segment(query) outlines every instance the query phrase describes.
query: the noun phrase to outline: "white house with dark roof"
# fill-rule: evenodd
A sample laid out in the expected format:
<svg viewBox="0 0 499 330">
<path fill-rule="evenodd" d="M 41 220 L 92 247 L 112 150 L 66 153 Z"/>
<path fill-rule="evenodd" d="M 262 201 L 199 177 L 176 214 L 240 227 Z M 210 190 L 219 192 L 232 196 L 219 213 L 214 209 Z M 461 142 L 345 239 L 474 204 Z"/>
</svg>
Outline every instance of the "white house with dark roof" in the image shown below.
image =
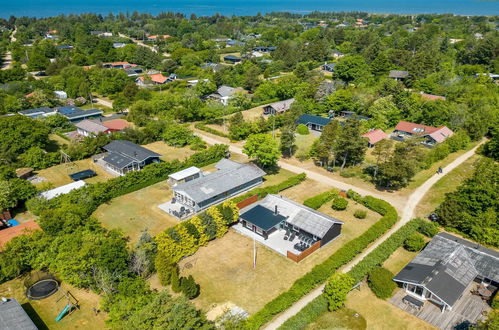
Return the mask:
<svg viewBox="0 0 499 330">
<path fill-rule="evenodd" d="M 220 102 L 224 105 L 228 105 L 230 99 L 234 97 L 235 96 L 237 92 L 244 92 L 244 89 L 240 88 L 235 88 L 228 86 L 223 85 L 218 88 L 216 92 L 209 95 L 208 98 L 211 99 L 216 100 Z"/>
<path fill-rule="evenodd" d="M 294 102 L 295 100 L 296 99 L 293 98 L 285 100 L 276 102 L 263 107 L 263 114 L 266 115 L 274 115 L 283 113 L 287 111 L 291 106 Z"/>
<path fill-rule="evenodd" d="M 107 170 L 118 175 L 124 175 L 131 171 L 136 171 L 140 170 L 145 166 L 152 163 L 156 163 L 160 162 L 160 155 L 139 145 L 138 145 L 126 140 L 115 140 L 103 147 L 103 149 L 107 151 L 106 155 L 97 161 L 99 163 Z"/>
<path fill-rule="evenodd" d="M 499 252 L 482 246 L 447 233 L 440 233 L 431 240 L 423 251 L 419 254 L 392 279 L 403 287 L 407 294 L 421 301 L 429 301 L 441 307 L 442 311 L 451 310 L 470 287 L 473 282 L 479 282 L 493 291 L 499 286 Z"/>
<path fill-rule="evenodd" d="M 178 184 L 173 187 L 174 203 L 179 203 L 193 212 L 198 212 L 231 197 L 241 193 L 257 186 L 263 182 L 263 176 L 267 174 L 256 166 L 252 164 L 240 163 L 227 159 L 223 159 L 216 164 L 217 171 L 183 183 Z"/>
</svg>

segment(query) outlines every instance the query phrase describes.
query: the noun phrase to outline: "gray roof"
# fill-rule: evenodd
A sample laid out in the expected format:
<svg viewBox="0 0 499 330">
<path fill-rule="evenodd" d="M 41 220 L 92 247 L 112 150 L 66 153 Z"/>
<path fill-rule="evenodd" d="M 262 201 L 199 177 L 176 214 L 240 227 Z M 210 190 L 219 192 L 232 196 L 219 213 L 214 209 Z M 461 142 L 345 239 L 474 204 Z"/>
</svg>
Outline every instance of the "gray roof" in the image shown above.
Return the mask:
<svg viewBox="0 0 499 330">
<path fill-rule="evenodd" d="M 246 183 L 262 177 L 266 174 L 263 170 L 252 164 L 243 164 L 224 159 L 217 164 L 221 169 L 215 172 L 191 181 L 179 184 L 173 188 L 173 190 L 189 197 L 198 204 L 204 201 L 242 185 Z M 234 163 L 231 167 L 228 162 Z"/>
<path fill-rule="evenodd" d="M 274 109 L 277 112 L 283 112 L 287 111 L 295 100 L 296 99 L 292 98 L 291 99 L 280 101 L 270 104 L 264 108 L 266 108 L 269 107 Z"/>
<path fill-rule="evenodd" d="M 6 302 L 0 301 L 0 329 L 17 330 L 34 330 L 38 329 L 28 315 L 21 306 L 16 299 L 10 298 Z"/>
<path fill-rule="evenodd" d="M 263 199 L 242 209 L 240 213 L 243 218 L 245 213 L 258 206 L 264 207 L 273 212 L 274 212 L 276 206 L 280 215 L 286 217 L 285 221 L 299 228 L 308 233 L 316 236 L 322 239 L 324 236 L 334 224 L 343 224 L 343 222 L 313 209 L 278 195 L 270 194 Z"/>
<path fill-rule="evenodd" d="M 55 111 L 50 108 L 46 107 L 42 107 L 40 108 L 30 109 L 19 111 L 18 113 L 22 115 L 29 116 L 44 114 L 51 113 Z"/>
<path fill-rule="evenodd" d="M 424 250 L 420 253 L 403 269 L 394 278 L 395 281 L 412 283 L 424 286 L 450 306 L 456 302 L 467 287 L 477 276 L 480 276 L 499 282 L 499 252 L 492 250 L 471 242 L 446 233 L 440 233 L 434 237 Z"/>
<path fill-rule="evenodd" d="M 398 78 L 402 79 L 407 77 L 409 74 L 409 72 L 408 71 L 392 70 L 389 73 L 389 77 L 392 78 Z"/>
<path fill-rule="evenodd" d="M 87 120 L 83 120 L 75 124 L 76 127 L 87 132 L 97 134 L 103 132 L 107 132 L 108 128 L 100 124 L 93 121 Z"/>
<path fill-rule="evenodd" d="M 219 87 L 216 93 L 220 95 L 222 97 L 229 97 L 233 95 L 237 90 L 236 88 L 231 87 L 223 85 L 224 86 Z"/>
<path fill-rule="evenodd" d="M 154 152 L 143 147 L 126 140 L 115 140 L 103 147 L 110 154 L 103 158 L 104 161 L 109 163 L 120 168 L 124 168 L 134 162 L 140 163 L 152 157 L 160 157 L 160 155 Z"/>
</svg>

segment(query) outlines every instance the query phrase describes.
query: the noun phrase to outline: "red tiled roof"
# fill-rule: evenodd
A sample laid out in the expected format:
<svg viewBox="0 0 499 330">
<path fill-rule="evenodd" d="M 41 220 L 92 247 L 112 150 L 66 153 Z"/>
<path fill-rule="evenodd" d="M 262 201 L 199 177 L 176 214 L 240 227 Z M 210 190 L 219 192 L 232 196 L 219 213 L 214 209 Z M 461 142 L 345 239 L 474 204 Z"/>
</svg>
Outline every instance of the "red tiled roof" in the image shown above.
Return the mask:
<svg viewBox="0 0 499 330">
<path fill-rule="evenodd" d="M 130 127 L 130 123 L 127 121 L 123 119 L 113 119 L 115 120 L 111 120 L 103 122 L 102 125 L 106 127 L 111 130 L 116 131 L 120 131 L 128 127 Z"/>
<path fill-rule="evenodd" d="M 441 100 L 445 101 L 446 99 L 446 97 L 442 96 L 429 94 L 425 93 L 420 93 L 421 97 L 426 100 L 430 101 Z"/>
<path fill-rule="evenodd" d="M 162 84 L 166 82 L 168 78 L 163 75 L 164 74 L 158 73 L 157 74 L 153 74 L 149 76 L 152 81 L 158 83 Z"/>
<path fill-rule="evenodd" d="M 362 135 L 362 137 L 364 137 L 368 138 L 370 144 L 374 144 L 373 145 L 382 140 L 388 138 L 388 135 L 380 129 L 376 129 L 371 131 L 370 131 Z"/>
<path fill-rule="evenodd" d="M 404 121 L 400 121 L 395 128 L 395 130 L 406 132 L 412 134 L 425 135 L 430 134 L 437 130 L 438 128 L 433 127 L 420 124 L 413 123 Z"/>
<path fill-rule="evenodd" d="M 2 250 L 5 245 L 6 244 L 11 240 L 14 238 L 31 231 L 38 230 L 40 229 L 39 225 L 34 221 L 27 221 L 16 226 L 10 227 L 6 229 L 0 230 L 0 251 Z"/>
<path fill-rule="evenodd" d="M 435 131 L 428 135 L 432 138 L 438 143 L 442 142 L 448 138 L 449 137 L 453 135 L 453 131 L 448 128 L 449 127 L 443 126 L 441 127 L 440 127 Z"/>
</svg>

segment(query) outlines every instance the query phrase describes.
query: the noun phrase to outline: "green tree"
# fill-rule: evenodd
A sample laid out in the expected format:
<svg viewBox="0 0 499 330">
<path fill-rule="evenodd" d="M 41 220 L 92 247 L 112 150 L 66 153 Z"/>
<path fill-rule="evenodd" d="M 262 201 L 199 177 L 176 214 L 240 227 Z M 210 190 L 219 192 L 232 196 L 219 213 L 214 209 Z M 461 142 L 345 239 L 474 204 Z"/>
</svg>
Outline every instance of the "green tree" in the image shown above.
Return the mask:
<svg viewBox="0 0 499 330">
<path fill-rule="evenodd" d="M 162 136 L 163 140 L 169 145 L 177 147 L 182 147 L 189 144 L 193 140 L 194 136 L 191 130 L 183 125 L 177 124 L 169 124 L 165 130 Z"/>
<path fill-rule="evenodd" d="M 376 128 L 380 129 L 385 130 L 394 126 L 401 118 L 401 112 L 392 100 L 391 96 L 379 98 L 368 108 L 367 115 L 371 117 L 368 123 L 371 128 Z"/>
<path fill-rule="evenodd" d="M 366 141 L 361 136 L 362 132 L 362 128 L 360 120 L 354 119 L 348 119 L 345 124 L 341 129 L 335 144 L 335 148 L 338 159 L 342 161 L 341 169 L 342 169 L 348 164 L 359 164 L 364 158 L 367 147 Z"/>
<path fill-rule="evenodd" d="M 175 266 L 171 268 L 170 282 L 171 284 L 172 291 L 177 293 L 180 292 L 181 292 L 181 283 L 179 275 L 178 267 L 175 264 Z"/>
<path fill-rule="evenodd" d="M 331 312 L 337 310 L 343 306 L 346 299 L 347 294 L 352 288 L 355 283 L 355 279 L 348 274 L 334 273 L 329 279 L 325 286 L 324 290 L 324 294 L 328 301 L 328 307 Z"/>
<path fill-rule="evenodd" d="M 406 238 L 404 242 L 404 248 L 409 251 L 413 252 L 417 252 L 421 250 L 424 247 L 425 243 L 424 239 L 422 235 L 418 233 L 413 233 L 413 234 Z"/>
<path fill-rule="evenodd" d="M 0 210 L 9 209 L 17 206 L 20 201 L 24 201 L 31 197 L 36 193 L 36 189 L 30 182 L 20 179 L 15 178 L 10 180 L 0 180 Z"/>
<path fill-rule="evenodd" d="M 281 130 L 280 145 L 281 152 L 284 157 L 290 157 L 293 155 L 295 148 L 295 135 L 291 127 L 286 127 Z"/>
<path fill-rule="evenodd" d="M 189 299 L 193 299 L 199 295 L 199 285 L 195 282 L 193 276 L 192 278 L 192 274 L 187 277 L 182 277 L 181 280 L 181 285 L 180 285 L 182 293 Z"/>
<path fill-rule="evenodd" d="M 127 99 L 124 95 L 120 94 L 113 100 L 113 104 L 112 106 L 114 111 L 118 113 L 121 113 L 128 107 L 129 103 L 129 99 Z"/>
<path fill-rule="evenodd" d="M 365 81 L 369 79 L 371 75 L 369 67 L 362 56 L 347 56 L 341 59 L 340 59 L 335 67 L 335 74 L 338 78 L 348 82 L 357 81 L 355 82 Z"/>
<path fill-rule="evenodd" d="M 247 140 L 243 148 L 243 152 L 251 158 L 255 159 L 257 163 L 264 167 L 271 167 L 276 165 L 280 155 L 279 148 L 277 141 L 273 139 L 271 135 L 267 134 L 256 134 L 250 136 Z"/>
<path fill-rule="evenodd" d="M 372 291 L 378 298 L 382 299 L 386 299 L 391 297 L 393 292 L 397 286 L 393 280 L 394 274 L 390 272 L 390 271 L 386 269 L 381 267 L 377 267 L 371 271 L 368 275 L 368 284 Z"/>
</svg>

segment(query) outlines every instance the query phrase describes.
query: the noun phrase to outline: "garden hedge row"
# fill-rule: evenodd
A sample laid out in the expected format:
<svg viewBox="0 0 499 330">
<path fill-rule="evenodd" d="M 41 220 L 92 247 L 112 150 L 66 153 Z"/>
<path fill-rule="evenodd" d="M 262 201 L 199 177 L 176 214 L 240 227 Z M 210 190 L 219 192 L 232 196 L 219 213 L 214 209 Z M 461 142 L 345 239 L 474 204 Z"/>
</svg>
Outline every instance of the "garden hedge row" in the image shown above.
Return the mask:
<svg viewBox="0 0 499 330">
<path fill-rule="evenodd" d="M 367 207 L 381 214 L 382 218 L 361 235 L 345 244 L 321 264 L 316 265 L 312 270 L 299 279 L 295 281 L 288 291 L 284 292 L 268 303 L 259 311 L 247 319 L 246 327 L 250 329 L 258 329 L 266 323 L 271 320 L 273 316 L 285 310 L 311 291 L 318 285 L 326 281 L 337 269 L 350 261 L 370 244 L 383 234 L 396 223 L 398 216 L 397 211 L 388 203 L 370 196 L 358 200 Z"/>
<path fill-rule="evenodd" d="M 306 178 L 306 173 L 302 173 L 295 176 L 291 177 L 280 183 L 276 185 L 259 188 L 256 188 L 244 194 L 234 198 L 231 200 L 236 203 L 240 202 L 254 195 L 258 195 L 259 199 L 263 198 L 269 194 L 278 194 L 279 192 L 297 185 L 304 181 Z"/>
<path fill-rule="evenodd" d="M 226 138 L 229 138 L 229 135 L 214 129 L 207 126 L 202 123 L 196 123 L 195 126 L 195 128 L 206 132 L 214 135 Z"/>
<path fill-rule="evenodd" d="M 333 190 L 321 193 L 305 200 L 303 204 L 306 206 L 316 210 L 318 209 L 324 204 L 330 201 L 336 196 L 338 195 L 338 191 L 334 189 Z"/>
</svg>

